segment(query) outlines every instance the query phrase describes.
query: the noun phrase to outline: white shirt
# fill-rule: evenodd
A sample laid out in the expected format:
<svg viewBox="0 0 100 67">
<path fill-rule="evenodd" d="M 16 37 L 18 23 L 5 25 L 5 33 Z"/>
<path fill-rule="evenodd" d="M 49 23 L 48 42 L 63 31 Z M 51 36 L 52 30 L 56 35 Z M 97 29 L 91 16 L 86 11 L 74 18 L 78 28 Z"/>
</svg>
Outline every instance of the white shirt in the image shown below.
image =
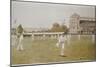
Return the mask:
<svg viewBox="0 0 100 67">
<path fill-rule="evenodd" d="M 64 43 L 66 39 L 66 37 L 61 35 L 58 40 L 59 40 L 59 43 Z"/>
</svg>

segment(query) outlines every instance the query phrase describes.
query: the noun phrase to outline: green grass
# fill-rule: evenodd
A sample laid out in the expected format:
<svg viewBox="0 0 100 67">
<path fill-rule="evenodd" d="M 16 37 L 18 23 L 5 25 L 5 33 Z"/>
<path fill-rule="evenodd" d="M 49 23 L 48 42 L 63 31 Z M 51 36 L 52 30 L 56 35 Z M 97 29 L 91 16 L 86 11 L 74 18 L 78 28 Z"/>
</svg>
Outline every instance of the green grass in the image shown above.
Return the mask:
<svg viewBox="0 0 100 67">
<path fill-rule="evenodd" d="M 16 48 L 18 46 L 13 46 L 12 49 L 12 64 L 30 64 L 41 63 L 54 62 L 67 61 L 71 62 L 69 61 L 82 60 L 88 60 L 95 61 L 96 57 L 96 47 L 95 43 L 92 42 L 90 37 L 81 37 L 81 40 L 79 40 L 75 37 L 71 39 L 71 42 L 69 46 L 66 41 L 65 45 L 65 49 L 64 52 L 66 56 L 67 57 L 61 57 L 60 54 L 60 49 L 56 47 L 57 40 L 53 39 L 41 40 L 36 40 L 32 41 L 31 38 L 27 37 L 25 37 L 23 42 L 24 48 L 24 50 L 22 51 L 17 51 Z"/>
</svg>

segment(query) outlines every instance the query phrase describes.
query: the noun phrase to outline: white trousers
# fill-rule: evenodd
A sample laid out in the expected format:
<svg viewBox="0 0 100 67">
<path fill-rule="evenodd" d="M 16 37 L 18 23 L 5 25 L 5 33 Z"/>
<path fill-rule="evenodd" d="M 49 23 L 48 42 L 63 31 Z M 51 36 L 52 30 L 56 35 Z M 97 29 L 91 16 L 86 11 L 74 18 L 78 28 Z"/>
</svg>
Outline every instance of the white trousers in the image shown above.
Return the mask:
<svg viewBox="0 0 100 67">
<path fill-rule="evenodd" d="M 56 44 L 57 46 L 58 47 L 60 48 L 60 55 L 64 55 L 64 45 L 66 44 L 62 43 L 58 43 Z"/>
<path fill-rule="evenodd" d="M 18 39 L 18 43 L 17 50 L 23 50 L 23 46 L 22 39 L 20 42 Z"/>
</svg>

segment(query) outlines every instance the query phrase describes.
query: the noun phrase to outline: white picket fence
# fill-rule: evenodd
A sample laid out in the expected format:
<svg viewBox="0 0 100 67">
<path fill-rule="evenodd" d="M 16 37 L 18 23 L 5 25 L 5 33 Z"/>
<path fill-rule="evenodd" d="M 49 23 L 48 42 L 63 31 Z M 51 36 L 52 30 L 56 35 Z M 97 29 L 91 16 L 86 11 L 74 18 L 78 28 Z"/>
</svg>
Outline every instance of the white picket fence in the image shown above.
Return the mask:
<svg viewBox="0 0 100 67">
<path fill-rule="evenodd" d="M 38 32 L 40 33 L 23 33 L 23 35 L 30 35 L 32 39 L 32 40 L 39 39 L 44 39 L 42 40 L 49 39 L 55 39 L 59 38 L 60 35 L 64 33 L 65 32 L 49 32 L 51 33 L 47 32 L 42 32 L 44 33 Z M 95 35 L 74 35 L 68 34 L 67 33 L 66 38 L 69 44 L 70 42 L 70 41 L 74 39 L 79 40 L 81 40 L 81 38 L 87 37 L 87 39 L 91 39 L 93 43 L 94 41 L 95 43 Z M 12 43 L 13 41 L 12 45 L 16 43 L 17 39 L 16 41 L 17 37 L 16 35 L 11 35 Z"/>
</svg>

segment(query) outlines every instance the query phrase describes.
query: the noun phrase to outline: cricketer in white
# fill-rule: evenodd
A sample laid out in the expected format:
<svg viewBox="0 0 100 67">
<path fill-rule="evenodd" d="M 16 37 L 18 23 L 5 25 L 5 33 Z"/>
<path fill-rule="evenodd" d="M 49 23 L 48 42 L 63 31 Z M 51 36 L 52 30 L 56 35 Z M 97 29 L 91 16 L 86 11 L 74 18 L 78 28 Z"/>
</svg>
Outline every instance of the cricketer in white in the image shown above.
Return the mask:
<svg viewBox="0 0 100 67">
<path fill-rule="evenodd" d="M 18 39 L 18 43 L 17 50 L 23 50 L 23 35 L 22 33 Z"/>
<path fill-rule="evenodd" d="M 65 45 L 66 37 L 63 33 L 62 36 L 61 34 L 59 38 L 58 36 L 58 41 L 56 45 L 56 46 L 60 48 L 60 54 L 61 56 L 65 56 L 64 53 L 64 49 Z"/>
</svg>

